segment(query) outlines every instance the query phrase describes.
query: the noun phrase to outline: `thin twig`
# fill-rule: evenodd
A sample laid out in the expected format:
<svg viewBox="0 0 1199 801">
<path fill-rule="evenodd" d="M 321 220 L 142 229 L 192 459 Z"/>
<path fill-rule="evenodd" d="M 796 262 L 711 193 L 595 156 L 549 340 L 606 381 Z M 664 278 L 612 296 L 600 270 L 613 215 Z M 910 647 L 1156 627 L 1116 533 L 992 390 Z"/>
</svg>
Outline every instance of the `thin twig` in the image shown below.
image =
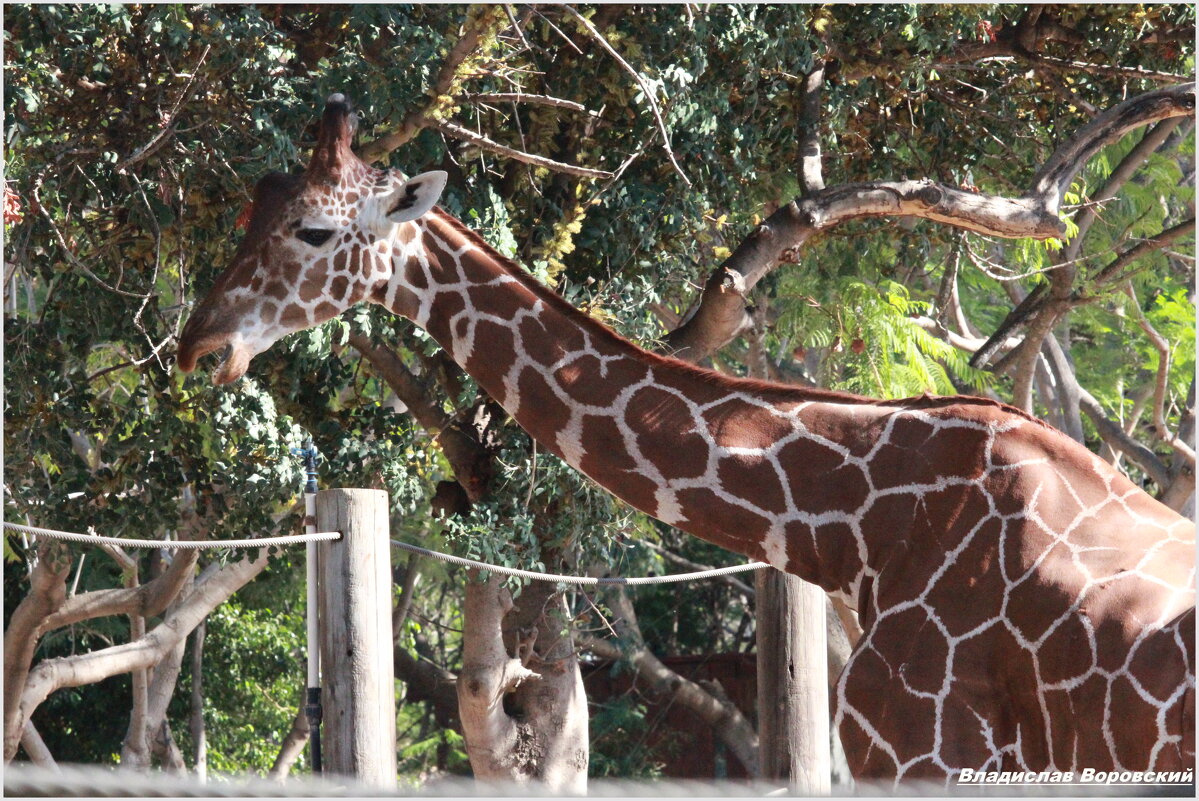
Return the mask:
<svg viewBox="0 0 1199 801">
<path fill-rule="evenodd" d="M 448 136 L 468 142 L 482 149 L 526 163 L 556 171 L 588 178 L 612 178 L 612 173 L 605 171 L 586 168 L 555 161 L 542 156 L 527 153 L 513 149 L 453 123 L 443 121 L 435 124 L 435 128 Z"/>
<path fill-rule="evenodd" d="M 539 11 L 533 6 L 534 13 L 547 23 L 577 54 L 582 55 L 582 50 L 562 31 L 555 25 L 553 21 L 548 18 Z"/>
<path fill-rule="evenodd" d="M 47 222 L 66 259 L 74 267 L 105 289 L 113 293 L 141 300 L 151 297 L 151 294 L 142 294 L 129 292 L 110 285 L 102 279 L 76 257 L 68 245 L 45 205 L 41 202 L 39 190 L 43 180 L 43 176 L 39 176 L 34 182 L 31 188 L 31 196 L 40 213 Z"/>
<path fill-rule="evenodd" d="M 510 4 L 503 4 L 502 7 L 513 29 L 522 43 L 525 50 L 532 51 L 532 47 L 526 38 L 512 11 Z"/>
<path fill-rule="evenodd" d="M 590 22 L 570 5 L 561 6 L 576 19 L 600 46 L 614 58 L 618 63 L 638 84 L 649 103 L 663 141 L 663 146 L 673 167 L 688 187 L 692 185 L 677 160 L 671 146 L 669 133 L 661 114 L 654 92 L 642 76 L 634 69 Z"/>
<path fill-rule="evenodd" d="M 580 103 L 546 95 L 528 94 L 520 92 L 512 92 L 510 93 L 480 93 L 468 94 L 461 97 L 462 102 L 478 103 L 501 102 L 514 102 L 565 108 L 594 117 L 601 117 L 598 113 L 589 110 Z"/>
<path fill-rule="evenodd" d="M 180 108 L 190 97 L 200 69 L 208 56 L 212 45 L 206 45 L 191 73 L 190 78 L 160 126 L 158 133 L 145 144 L 115 166 L 115 171 L 119 174 L 124 174 L 128 168 L 149 156 L 165 141 L 167 137 L 175 132 L 175 119 Z"/>
</svg>

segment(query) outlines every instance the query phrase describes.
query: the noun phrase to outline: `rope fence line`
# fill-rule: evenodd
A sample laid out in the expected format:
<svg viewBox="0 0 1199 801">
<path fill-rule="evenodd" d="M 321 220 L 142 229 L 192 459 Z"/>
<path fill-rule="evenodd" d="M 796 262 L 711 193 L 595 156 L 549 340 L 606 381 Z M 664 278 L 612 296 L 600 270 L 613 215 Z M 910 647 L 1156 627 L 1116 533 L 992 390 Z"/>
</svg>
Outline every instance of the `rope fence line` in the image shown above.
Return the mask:
<svg viewBox="0 0 1199 801">
<path fill-rule="evenodd" d="M 55 530 L 16 524 L 5 521 L 2 527 L 35 536 L 96 545 L 108 545 L 137 548 L 155 548 L 184 550 L 234 548 L 256 548 L 274 545 L 286 545 L 310 542 L 335 540 L 341 537 L 341 532 L 318 532 L 309 534 L 247 539 L 188 541 L 166 540 L 146 540 L 112 537 Z"/>
<path fill-rule="evenodd" d="M 497 574 L 565 584 L 585 586 L 639 586 L 683 582 L 739 573 L 769 567 L 768 563 L 756 562 L 695 572 L 643 577 L 589 577 L 537 572 L 495 565 L 476 560 L 446 554 L 393 539 L 389 542 L 397 548 L 452 564 L 486 570 Z M 136 548 L 191 549 L 252 548 L 336 540 L 341 537 L 341 532 L 321 532 L 251 539 L 188 541 L 164 540 L 145 540 L 76 533 L 17 524 L 5 521 L 2 527 L 37 537 L 44 537 L 92 545 L 110 545 Z"/>
<path fill-rule="evenodd" d="M 479 561 L 441 553 L 392 539 L 390 544 L 401 549 L 454 564 L 473 567 L 499 574 L 560 583 L 587 586 L 638 586 L 682 582 L 743 572 L 769 567 L 768 563 L 756 562 L 695 572 L 658 576 L 623 578 L 619 577 L 582 577 L 529 571 L 493 565 Z"/>
</svg>

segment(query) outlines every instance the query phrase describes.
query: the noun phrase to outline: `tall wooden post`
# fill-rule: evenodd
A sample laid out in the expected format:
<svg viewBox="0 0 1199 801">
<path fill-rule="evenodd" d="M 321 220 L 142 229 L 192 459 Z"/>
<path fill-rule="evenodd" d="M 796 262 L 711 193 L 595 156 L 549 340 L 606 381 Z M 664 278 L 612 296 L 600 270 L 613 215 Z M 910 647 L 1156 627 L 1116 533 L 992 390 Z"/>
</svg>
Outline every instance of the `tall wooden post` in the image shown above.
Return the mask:
<svg viewBox="0 0 1199 801">
<path fill-rule="evenodd" d="M 317 528 L 322 531 L 341 531 L 340 540 L 319 543 L 319 599 L 323 714 L 324 772 L 352 777 L 362 783 L 383 788 L 395 787 L 397 768 L 391 618 L 391 576 L 387 494 L 381 490 L 335 489 L 316 493 Z"/>
<path fill-rule="evenodd" d="M 773 569 L 762 569 L 756 575 L 756 615 L 760 764 L 762 779 L 786 779 L 794 793 L 805 796 L 827 795 L 831 792 L 830 715 L 827 675 L 827 662 L 825 592 L 819 587 Z"/>
</svg>

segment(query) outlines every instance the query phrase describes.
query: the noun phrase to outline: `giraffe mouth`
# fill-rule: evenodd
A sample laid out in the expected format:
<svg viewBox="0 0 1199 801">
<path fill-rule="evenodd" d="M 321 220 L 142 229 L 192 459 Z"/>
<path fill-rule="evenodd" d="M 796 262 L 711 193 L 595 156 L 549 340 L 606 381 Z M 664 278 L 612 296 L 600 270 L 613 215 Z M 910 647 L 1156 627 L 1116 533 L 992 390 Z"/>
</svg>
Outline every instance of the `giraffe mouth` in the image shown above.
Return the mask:
<svg viewBox="0 0 1199 801">
<path fill-rule="evenodd" d="M 177 357 L 177 365 L 182 372 L 189 373 L 195 369 L 200 358 L 208 354 L 219 352 L 220 356 L 216 370 L 212 376 L 213 385 L 219 386 L 231 383 L 243 376 L 255 351 L 242 341 L 229 341 L 223 336 L 197 342 L 189 339 L 186 330 Z"/>
<path fill-rule="evenodd" d="M 214 385 L 219 386 L 233 383 L 244 375 L 253 356 L 253 351 L 243 343 L 229 343 L 222 349 L 221 360 L 217 370 L 213 375 L 212 380 Z"/>
</svg>

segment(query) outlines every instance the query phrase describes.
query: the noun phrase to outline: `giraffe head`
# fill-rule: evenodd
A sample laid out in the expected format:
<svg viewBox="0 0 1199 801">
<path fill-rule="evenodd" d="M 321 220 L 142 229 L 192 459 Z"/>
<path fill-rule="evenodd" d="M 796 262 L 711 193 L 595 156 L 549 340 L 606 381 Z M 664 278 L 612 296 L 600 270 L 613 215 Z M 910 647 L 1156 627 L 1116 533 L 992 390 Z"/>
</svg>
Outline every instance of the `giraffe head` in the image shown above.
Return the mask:
<svg viewBox="0 0 1199 801">
<path fill-rule="evenodd" d="M 307 169 L 299 175 L 270 173 L 257 183 L 247 233 L 227 268 L 189 318 L 181 337 L 176 362 L 183 372 L 191 372 L 202 355 L 226 349 L 228 354 L 212 380 L 218 385 L 233 382 L 244 374 L 251 359 L 284 335 L 314 326 L 383 291 L 392 277 L 392 250 L 400 227 L 432 210 L 444 187 L 447 175 L 436 170 L 406 180 L 397 172 L 372 169 L 356 157 L 350 147 L 357 120 L 344 96 L 334 93 L 326 103 L 318 140 Z"/>
</svg>

